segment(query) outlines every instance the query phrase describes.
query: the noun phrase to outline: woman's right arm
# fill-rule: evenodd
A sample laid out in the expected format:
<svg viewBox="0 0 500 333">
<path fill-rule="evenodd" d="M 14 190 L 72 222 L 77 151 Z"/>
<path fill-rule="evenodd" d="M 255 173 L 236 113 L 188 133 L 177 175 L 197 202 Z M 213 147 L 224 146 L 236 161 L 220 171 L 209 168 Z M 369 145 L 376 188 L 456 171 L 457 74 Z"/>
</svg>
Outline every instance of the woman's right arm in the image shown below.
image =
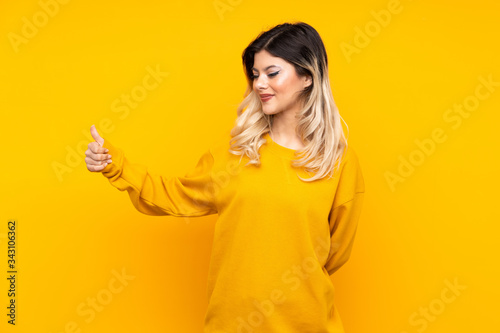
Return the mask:
<svg viewBox="0 0 500 333">
<path fill-rule="evenodd" d="M 92 135 L 96 141 L 89 144 L 89 149 L 86 153 L 87 169 L 94 172 L 102 172 L 112 185 L 121 191 L 127 191 L 133 204 L 138 211 L 147 215 L 167 215 L 183 217 L 193 217 L 214 214 L 218 213 L 215 200 L 212 177 L 212 169 L 214 161 L 210 148 L 203 154 L 194 169 L 182 177 L 160 175 L 149 172 L 147 167 L 141 164 L 130 162 L 124 155 L 123 151 L 115 146 L 111 142 L 100 137 L 95 128 L 91 128 Z M 110 164 L 104 165 L 108 154 L 112 156 Z M 107 148 L 108 152 L 104 153 Z"/>
<path fill-rule="evenodd" d="M 124 155 L 123 151 L 119 148 L 114 146 L 109 140 L 105 140 L 103 146 L 109 150 L 108 154 L 112 155 L 112 163 L 103 168 L 102 173 L 112 185 L 121 191 L 127 191 L 134 206 L 141 212 L 148 215 L 167 215 L 185 217 L 192 217 L 217 214 L 211 173 L 214 160 L 210 150 L 206 151 L 199 160 L 194 170 L 182 177 L 166 176 L 150 173 L 145 165 L 130 162 Z"/>
</svg>

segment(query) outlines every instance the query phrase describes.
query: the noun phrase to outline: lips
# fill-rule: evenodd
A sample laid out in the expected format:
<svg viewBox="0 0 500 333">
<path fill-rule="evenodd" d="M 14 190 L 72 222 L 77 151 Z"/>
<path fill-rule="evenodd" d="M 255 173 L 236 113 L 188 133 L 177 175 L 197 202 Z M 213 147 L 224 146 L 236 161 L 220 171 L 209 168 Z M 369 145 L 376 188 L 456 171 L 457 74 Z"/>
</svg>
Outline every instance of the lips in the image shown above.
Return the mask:
<svg viewBox="0 0 500 333">
<path fill-rule="evenodd" d="M 268 94 L 262 94 L 264 95 L 260 95 L 261 100 L 264 101 L 270 100 L 274 95 Z"/>
</svg>

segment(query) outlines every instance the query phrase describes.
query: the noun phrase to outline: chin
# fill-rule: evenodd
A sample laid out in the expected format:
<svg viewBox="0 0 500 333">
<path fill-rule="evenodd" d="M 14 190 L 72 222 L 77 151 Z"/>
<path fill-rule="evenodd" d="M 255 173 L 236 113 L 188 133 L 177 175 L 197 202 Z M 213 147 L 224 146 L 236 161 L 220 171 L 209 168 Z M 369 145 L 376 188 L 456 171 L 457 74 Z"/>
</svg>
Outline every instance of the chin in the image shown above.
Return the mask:
<svg viewBox="0 0 500 333">
<path fill-rule="evenodd" d="M 262 111 L 267 115 L 272 115 L 278 113 L 280 113 L 276 111 L 276 108 L 273 108 L 268 106 L 264 106 L 263 108 L 262 106 Z"/>
<path fill-rule="evenodd" d="M 278 113 L 274 111 L 276 110 L 267 110 L 267 111 L 263 109 L 262 109 L 264 114 L 268 115 L 272 115 Z"/>
</svg>

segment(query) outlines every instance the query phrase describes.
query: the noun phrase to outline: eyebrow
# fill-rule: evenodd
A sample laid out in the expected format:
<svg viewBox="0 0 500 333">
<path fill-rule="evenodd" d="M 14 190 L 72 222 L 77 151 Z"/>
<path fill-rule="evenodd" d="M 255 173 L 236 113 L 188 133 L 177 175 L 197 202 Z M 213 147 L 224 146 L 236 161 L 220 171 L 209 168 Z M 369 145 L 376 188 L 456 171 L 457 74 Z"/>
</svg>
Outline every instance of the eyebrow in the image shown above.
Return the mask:
<svg viewBox="0 0 500 333">
<path fill-rule="evenodd" d="M 269 68 L 276 67 L 280 67 L 276 65 L 271 65 L 267 67 L 263 70 L 265 71 L 269 69 Z M 256 68 L 252 67 L 252 70 L 254 70 L 258 71 Z"/>
</svg>

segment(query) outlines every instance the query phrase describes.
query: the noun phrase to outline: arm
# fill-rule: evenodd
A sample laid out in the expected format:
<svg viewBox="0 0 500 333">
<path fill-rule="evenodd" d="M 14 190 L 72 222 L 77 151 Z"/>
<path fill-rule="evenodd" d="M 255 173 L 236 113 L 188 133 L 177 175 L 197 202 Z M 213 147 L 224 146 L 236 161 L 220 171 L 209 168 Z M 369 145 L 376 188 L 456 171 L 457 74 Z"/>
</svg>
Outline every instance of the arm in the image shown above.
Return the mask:
<svg viewBox="0 0 500 333">
<path fill-rule="evenodd" d="M 138 211 L 147 215 L 164 215 L 188 217 L 204 216 L 217 213 L 211 173 L 214 160 L 210 149 L 203 154 L 194 169 L 182 177 L 168 177 L 150 173 L 145 165 L 130 162 L 124 155 L 123 151 L 119 148 L 114 146 L 109 140 L 105 140 L 103 146 L 109 149 L 113 162 L 105 167 L 102 172 L 112 185 L 121 191 L 127 191 L 133 204 Z"/>
<path fill-rule="evenodd" d="M 330 216 L 331 236 L 331 242 L 330 253 L 325 266 L 330 276 L 334 273 L 347 262 L 350 256 L 352 249 L 357 229 L 358 222 L 364 198 L 364 192 L 357 192 L 351 200 L 333 209 Z"/>
<path fill-rule="evenodd" d="M 356 153 L 349 146 L 343 166 L 340 171 L 339 181 L 335 197 L 329 217 L 330 235 L 331 240 L 330 251 L 325 266 L 330 276 L 334 273 L 347 262 L 351 254 L 364 199 L 365 186 L 364 185 L 364 180 Z"/>
</svg>

